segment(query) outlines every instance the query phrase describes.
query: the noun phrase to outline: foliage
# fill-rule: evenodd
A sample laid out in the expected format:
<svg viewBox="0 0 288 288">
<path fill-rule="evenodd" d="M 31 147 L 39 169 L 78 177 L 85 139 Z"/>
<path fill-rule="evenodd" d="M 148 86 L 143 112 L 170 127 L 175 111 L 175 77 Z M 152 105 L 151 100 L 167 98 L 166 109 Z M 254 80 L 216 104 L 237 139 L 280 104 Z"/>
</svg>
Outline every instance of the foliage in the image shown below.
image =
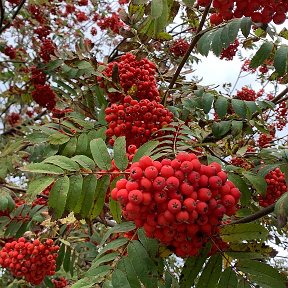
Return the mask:
<svg viewBox="0 0 288 288">
<path fill-rule="evenodd" d="M 277 249 L 272 248 L 271 242 L 285 249 L 288 214 L 288 189 L 287 102 L 288 64 L 287 31 L 274 25 L 283 23 L 288 7 L 284 2 L 267 7 L 266 3 L 254 5 L 247 1 L 231 1 L 231 12 L 218 1 L 110 0 L 44 1 L 0 0 L 0 148 L 0 261 L 1 269 L 0 286 L 5 287 L 40 287 L 125 287 L 129 288 L 208 287 L 287 287 L 286 263 L 277 260 Z M 196 64 L 212 56 L 237 63 L 237 57 L 241 60 L 242 66 L 235 85 L 207 86 L 197 76 Z M 177 188 L 164 184 L 162 192 L 170 199 L 188 200 L 197 203 L 189 210 L 185 205 L 181 207 L 182 216 L 170 211 L 165 200 L 156 204 L 156 182 L 153 169 L 163 178 L 162 166 L 184 176 Z M 134 214 L 129 209 L 144 195 L 152 198 Z M 184 242 L 194 246 L 195 256 L 178 253 Z M 163 227 L 173 229 L 179 239 L 156 235 Z M 55 243 L 54 255 L 49 260 L 43 243 Z M 248 85 L 250 79 L 264 88 L 257 92 Z M 200 188 L 209 188 L 207 201 L 200 194 Z M 199 158 L 191 169 L 179 166 Z M 193 197 L 181 188 L 183 183 L 193 190 Z M 163 219 L 164 211 L 174 219 L 168 224 Z M 128 199 L 128 181 L 135 196 Z M 196 205 L 204 202 L 208 208 L 203 212 Z M 37 273 L 37 267 L 44 267 L 46 261 L 49 268 L 42 268 L 41 278 Z M 241 88 L 237 83 L 242 77 L 247 84 Z M 215 206 L 224 211 L 214 217 Z M 195 234 L 183 232 L 196 226 Z M 191 159 L 178 160 L 184 155 L 193 155 Z M 214 73 L 226 73 L 218 66 Z M 154 166 L 149 177 L 145 169 Z M 25 255 L 33 254 L 33 264 Z M 187 176 L 191 172 L 196 177 L 193 181 Z M 187 211 L 196 219 L 186 218 Z"/>
</svg>

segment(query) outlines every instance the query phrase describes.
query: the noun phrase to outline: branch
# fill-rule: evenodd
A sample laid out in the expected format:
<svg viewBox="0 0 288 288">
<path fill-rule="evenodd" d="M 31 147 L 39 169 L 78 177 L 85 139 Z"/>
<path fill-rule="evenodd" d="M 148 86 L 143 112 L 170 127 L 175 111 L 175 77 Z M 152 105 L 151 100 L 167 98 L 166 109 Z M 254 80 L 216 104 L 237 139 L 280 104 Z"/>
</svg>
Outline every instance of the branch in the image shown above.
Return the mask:
<svg viewBox="0 0 288 288">
<path fill-rule="evenodd" d="M 26 0 L 22 0 L 12 16 L 10 20 L 7 24 L 2 27 L 2 24 L 4 19 L 2 21 L 2 14 L 1 17 L 1 22 L 2 22 L 0 26 L 0 34 L 9 27 L 20 11 L 24 4 L 25 4 Z M 0 0 L 1 6 L 2 9 L 2 0 Z M 3 13 L 3 18 L 4 18 L 4 14 Z"/>
<path fill-rule="evenodd" d="M 262 209 L 258 211 L 251 215 L 247 216 L 235 221 L 231 222 L 229 225 L 233 224 L 248 223 L 252 222 L 265 216 L 273 212 L 275 207 L 275 203 Z"/>
<path fill-rule="evenodd" d="M 208 14 L 212 1 L 213 0 L 210 0 L 210 2 L 208 6 L 207 5 L 203 13 L 201 20 L 197 29 L 196 34 L 193 38 L 191 43 L 187 51 L 183 57 L 170 83 L 166 92 L 165 93 L 163 100 L 164 105 L 165 107 L 166 103 L 168 95 L 169 90 L 172 89 L 181 71 L 185 64 L 191 53 L 195 47 L 197 43 L 203 34 L 204 33 L 200 33 L 202 30 Z"/>
<path fill-rule="evenodd" d="M 3 24 L 5 15 L 5 11 L 4 7 L 3 2 L 4 1 L 0 0 L 0 30 Z"/>
<path fill-rule="evenodd" d="M 286 87 L 283 91 L 278 94 L 272 101 L 274 104 L 278 104 L 280 100 L 281 103 L 283 99 L 280 98 L 284 97 L 288 92 L 288 87 Z"/>
</svg>

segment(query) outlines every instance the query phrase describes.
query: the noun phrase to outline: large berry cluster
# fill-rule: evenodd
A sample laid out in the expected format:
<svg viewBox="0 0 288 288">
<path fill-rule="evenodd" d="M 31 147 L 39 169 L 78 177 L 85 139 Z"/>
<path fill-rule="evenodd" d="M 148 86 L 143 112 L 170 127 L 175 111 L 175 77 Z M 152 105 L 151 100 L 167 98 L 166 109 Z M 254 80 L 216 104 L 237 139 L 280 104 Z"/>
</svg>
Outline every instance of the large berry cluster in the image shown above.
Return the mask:
<svg viewBox="0 0 288 288">
<path fill-rule="evenodd" d="M 238 49 L 239 43 L 238 39 L 237 39 L 225 49 L 223 49 L 220 55 L 220 59 L 224 59 L 228 61 L 233 60 L 234 55 L 235 56 Z"/>
<path fill-rule="evenodd" d="M 114 65 L 118 66 L 119 79 L 119 83 L 125 94 L 130 94 L 133 98 L 154 100 L 158 102 L 160 101 L 159 92 L 157 88 L 155 76 L 156 76 L 156 68 L 155 64 L 150 61 L 146 58 L 139 60 L 136 59 L 136 56 L 130 53 L 121 56 L 118 62 L 112 62 L 108 64 L 107 68 L 103 72 L 106 77 L 112 77 L 113 71 L 115 71 Z M 124 95 L 116 92 L 117 93 L 107 93 L 110 102 L 113 103 L 120 101 L 122 102 Z M 99 79 L 101 86 L 106 88 L 103 82 L 103 79 Z M 115 85 L 113 88 L 117 88 Z"/>
<path fill-rule="evenodd" d="M 123 104 L 113 104 L 105 110 L 106 116 L 105 118 L 108 123 L 108 127 L 106 134 L 110 139 L 110 144 L 113 145 L 114 141 L 112 137 L 126 136 L 126 140 L 127 146 L 133 144 L 139 147 L 150 139 L 152 134 L 156 132 L 163 127 L 169 124 L 172 120 L 173 114 L 161 104 L 155 101 L 150 101 L 147 99 L 143 99 L 138 101 L 129 96 L 125 96 Z"/>
<path fill-rule="evenodd" d="M 287 191 L 287 187 L 285 179 L 285 174 L 281 172 L 280 168 L 276 168 L 275 170 L 269 172 L 265 177 L 266 183 L 267 183 L 267 187 L 265 196 L 259 195 L 258 194 L 259 205 L 263 207 L 266 207 L 276 202 L 281 196 L 283 194 Z"/>
<path fill-rule="evenodd" d="M 272 21 L 276 24 L 282 24 L 286 19 L 286 14 L 288 11 L 288 2 L 285 0 L 272 1 L 258 0 L 245 1 L 241 0 L 213 0 L 212 5 L 217 11 L 217 13 L 212 14 L 210 18 L 211 23 L 217 25 L 225 20 L 229 20 L 233 18 L 251 17 L 252 21 L 258 23 L 262 23 L 266 24 Z M 206 6 L 210 4 L 210 0 L 197 0 L 198 4 L 201 6 Z"/>
<path fill-rule="evenodd" d="M 4 268 L 8 269 L 14 276 L 19 277 L 24 277 L 26 281 L 32 284 L 37 285 L 41 283 L 46 275 L 54 275 L 56 267 L 56 259 L 58 255 L 57 252 L 59 250 L 59 246 L 55 245 L 52 239 L 49 239 L 42 243 L 37 239 L 33 241 L 27 241 L 24 237 L 18 238 L 18 240 L 6 243 L 0 252 L 0 265 Z"/>
<path fill-rule="evenodd" d="M 111 192 L 112 199 L 117 200 L 122 204 L 122 214 L 125 219 L 134 221 L 137 227 L 143 227 L 148 237 L 156 238 L 162 243 L 170 247 L 179 256 L 183 257 L 196 255 L 213 234 L 217 233 L 217 229 L 224 215 L 232 216 L 236 210 L 236 205 L 240 197 L 240 191 L 235 187 L 233 183 L 227 180 L 227 176 L 218 163 L 212 163 L 208 166 L 201 164 L 196 155 L 183 152 L 177 155 L 175 159 L 163 159 L 161 162 L 152 160 L 149 156 L 142 157 L 139 161 L 132 164 L 130 170 L 130 179 L 121 179 L 116 183 L 116 187 Z"/>
<path fill-rule="evenodd" d="M 189 47 L 189 43 L 185 40 L 183 39 L 179 39 L 175 41 L 174 41 L 170 47 L 169 50 L 171 53 L 172 54 L 177 58 L 181 57 L 185 55 Z"/>
</svg>

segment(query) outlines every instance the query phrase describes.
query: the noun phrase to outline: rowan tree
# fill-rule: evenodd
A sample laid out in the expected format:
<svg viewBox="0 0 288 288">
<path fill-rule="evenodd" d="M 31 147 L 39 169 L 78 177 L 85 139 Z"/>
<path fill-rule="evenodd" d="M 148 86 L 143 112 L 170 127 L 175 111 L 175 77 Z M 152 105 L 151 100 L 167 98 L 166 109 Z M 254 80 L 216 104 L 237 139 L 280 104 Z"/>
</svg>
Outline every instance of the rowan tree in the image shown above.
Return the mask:
<svg viewBox="0 0 288 288">
<path fill-rule="evenodd" d="M 283 0 L 235 0 L 135 0 L 103 1 L 91 0 L 61 1 L 9 0 L 0 2 L 0 138 L 0 245 L 1 287 L 113 287 L 117 288 L 198 287 L 260 287 L 283 288 L 287 286 L 287 263 L 280 260 L 287 255 L 278 252 L 287 248 L 288 195 L 287 190 L 288 168 L 288 111 L 288 54 L 286 21 L 288 2 Z M 208 62 L 212 54 L 224 62 L 241 63 L 236 83 L 206 84 L 197 74 L 197 65 L 200 61 L 215 73 L 231 73 Z M 246 81 L 244 86 L 239 86 L 239 79 Z"/>
</svg>

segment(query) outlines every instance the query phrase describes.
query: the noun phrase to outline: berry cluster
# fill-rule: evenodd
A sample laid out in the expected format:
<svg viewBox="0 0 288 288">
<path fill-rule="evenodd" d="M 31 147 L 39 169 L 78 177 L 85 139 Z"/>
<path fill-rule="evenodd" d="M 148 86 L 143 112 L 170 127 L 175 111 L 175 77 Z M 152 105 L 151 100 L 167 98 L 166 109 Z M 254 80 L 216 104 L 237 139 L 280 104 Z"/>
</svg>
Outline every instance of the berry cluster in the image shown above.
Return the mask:
<svg viewBox="0 0 288 288">
<path fill-rule="evenodd" d="M 265 147 L 270 144 L 271 140 L 272 142 L 274 138 L 274 136 L 270 134 L 270 135 L 262 133 L 259 135 L 258 142 L 258 146 L 262 148 Z"/>
<path fill-rule="evenodd" d="M 41 40 L 42 38 L 46 38 L 51 32 L 51 28 L 48 26 L 41 26 L 37 27 L 35 30 L 34 28 L 34 32 L 37 36 L 38 34 L 38 38 Z"/>
<path fill-rule="evenodd" d="M 201 164 L 196 155 L 183 152 L 177 155 L 175 159 L 163 159 L 161 162 L 152 160 L 149 156 L 142 157 L 139 161 L 132 164 L 130 170 L 130 179 L 121 179 L 116 183 L 116 187 L 111 192 L 112 199 L 117 200 L 122 204 L 122 214 L 125 219 L 134 221 L 137 227 L 143 227 L 148 237 L 155 238 L 165 245 L 169 246 L 179 256 L 183 257 L 196 255 L 211 236 L 215 234 L 224 214 L 231 216 L 236 212 L 236 205 L 241 195 L 239 190 L 235 187 L 233 183 L 227 180 L 227 176 L 218 163 L 212 163 L 208 166 Z"/>
<path fill-rule="evenodd" d="M 128 53 L 119 58 L 119 62 L 113 62 L 109 63 L 107 67 L 103 73 L 106 77 L 112 77 L 115 66 L 117 66 L 119 75 L 119 83 L 125 94 L 130 94 L 133 98 L 154 100 L 158 102 L 160 101 L 158 88 L 157 90 L 155 75 L 156 77 L 156 67 L 154 63 L 145 58 L 141 60 L 137 60 L 135 55 Z M 113 103 L 120 101 L 122 102 L 124 95 L 116 92 L 117 93 L 107 93 L 110 102 Z M 109 88 L 104 85 L 103 79 L 100 78 L 100 85 L 104 88 Z M 113 83 L 113 88 L 117 88 Z"/>
<path fill-rule="evenodd" d="M 120 28 L 124 28 L 124 24 L 119 17 L 120 16 L 116 13 L 114 11 L 110 17 L 102 17 L 97 21 L 97 25 L 99 26 L 101 30 L 105 30 L 109 29 L 111 31 L 116 34 L 119 34 L 120 30 Z"/>
<path fill-rule="evenodd" d="M 6 46 L 3 51 L 3 53 L 11 59 L 15 59 L 17 55 L 16 50 L 16 49 L 10 46 Z"/>
<path fill-rule="evenodd" d="M 67 280 L 63 277 L 59 277 L 61 278 L 53 279 L 52 278 L 52 283 L 53 283 L 55 288 L 65 288 L 68 284 Z"/>
<path fill-rule="evenodd" d="M 19 113 L 15 112 L 11 112 L 11 113 L 7 115 L 6 120 L 9 124 L 9 125 L 13 127 L 19 125 L 21 121 L 21 118 Z"/>
<path fill-rule="evenodd" d="M 266 183 L 267 183 L 267 187 L 265 196 L 259 195 L 258 194 L 259 205 L 263 207 L 266 207 L 276 202 L 281 196 L 283 194 L 287 191 L 287 187 L 285 179 L 285 174 L 281 172 L 280 168 L 276 168 L 275 170 L 269 172 L 265 177 Z"/>
<path fill-rule="evenodd" d="M 255 101 L 260 95 L 254 91 L 255 90 L 249 88 L 245 86 L 241 88 L 242 89 L 237 91 L 237 95 L 236 95 L 238 99 L 248 101 Z"/>
<path fill-rule="evenodd" d="M 223 49 L 220 55 L 220 59 L 224 59 L 228 61 L 233 60 L 234 55 L 235 56 L 238 49 L 239 43 L 238 39 L 237 39 L 233 42 L 235 43 L 230 44 L 226 49 Z"/>
<path fill-rule="evenodd" d="M 53 40 L 47 39 L 43 39 L 40 48 L 40 52 L 39 54 L 41 58 L 42 58 L 44 62 L 49 62 L 51 58 L 51 55 L 55 55 L 56 46 L 55 45 L 52 41 Z"/>
<path fill-rule="evenodd" d="M 50 110 L 54 108 L 56 104 L 56 95 L 49 85 L 35 85 L 35 90 L 32 91 L 32 97 L 36 103 L 38 103 L 40 106 L 45 107 Z"/>
<path fill-rule="evenodd" d="M 174 41 L 169 49 L 170 53 L 175 56 L 175 58 L 183 57 L 186 53 L 189 47 L 189 43 L 185 40 L 183 39 L 179 39 L 175 41 Z"/>
<path fill-rule="evenodd" d="M 287 110 L 288 104 L 284 101 L 277 106 L 276 111 L 276 123 L 275 123 L 278 130 L 282 131 L 287 124 L 288 120 L 288 108 Z"/>
<path fill-rule="evenodd" d="M 88 20 L 90 18 L 84 13 L 86 12 L 81 11 L 77 11 L 75 14 L 76 18 L 78 22 L 83 22 Z"/>
<path fill-rule="evenodd" d="M 38 69 L 34 66 L 33 65 L 30 69 L 31 74 L 31 78 L 30 79 L 33 85 L 44 85 L 46 81 L 46 74 L 42 71 Z"/>
<path fill-rule="evenodd" d="M 239 167 L 241 167 L 246 170 L 250 170 L 253 166 L 254 165 L 246 160 L 246 159 L 238 157 L 233 157 L 230 162 L 231 162 L 232 165 Z"/>
<path fill-rule="evenodd" d="M 265 1 L 253 0 L 249 1 L 237 0 L 213 0 L 212 5 L 217 11 L 217 13 L 213 13 L 210 18 L 211 24 L 217 25 L 221 23 L 225 20 L 229 20 L 233 18 L 251 17 L 252 21 L 258 23 L 262 23 L 267 24 L 272 21 L 276 24 L 282 24 L 286 19 L 286 14 L 288 11 L 288 4 L 286 0 L 272 1 Z M 197 0 L 198 4 L 201 6 L 206 6 L 210 4 L 210 0 Z"/>
<path fill-rule="evenodd" d="M 14 276 L 19 277 L 24 277 L 26 281 L 30 283 L 35 285 L 39 285 L 43 280 L 46 275 L 54 275 L 56 267 L 56 259 L 58 255 L 57 252 L 59 250 L 59 246 L 55 245 L 52 239 L 49 239 L 42 243 L 37 239 L 33 241 L 27 241 L 24 237 L 18 238 L 18 240 L 6 243 L 0 252 L 0 265 L 4 268 L 8 269 Z"/>
<path fill-rule="evenodd" d="M 113 104 L 105 110 L 106 116 L 105 118 L 108 123 L 108 127 L 106 134 L 110 140 L 109 142 L 112 146 L 114 143 L 113 136 L 119 137 L 120 136 L 126 136 L 126 140 L 127 146 L 133 144 L 139 147 L 150 139 L 153 134 L 163 127 L 168 125 L 173 120 L 173 114 L 161 104 L 155 101 L 150 101 L 147 99 L 143 99 L 139 101 L 135 100 L 130 96 L 125 96 L 123 104 Z"/>
</svg>

